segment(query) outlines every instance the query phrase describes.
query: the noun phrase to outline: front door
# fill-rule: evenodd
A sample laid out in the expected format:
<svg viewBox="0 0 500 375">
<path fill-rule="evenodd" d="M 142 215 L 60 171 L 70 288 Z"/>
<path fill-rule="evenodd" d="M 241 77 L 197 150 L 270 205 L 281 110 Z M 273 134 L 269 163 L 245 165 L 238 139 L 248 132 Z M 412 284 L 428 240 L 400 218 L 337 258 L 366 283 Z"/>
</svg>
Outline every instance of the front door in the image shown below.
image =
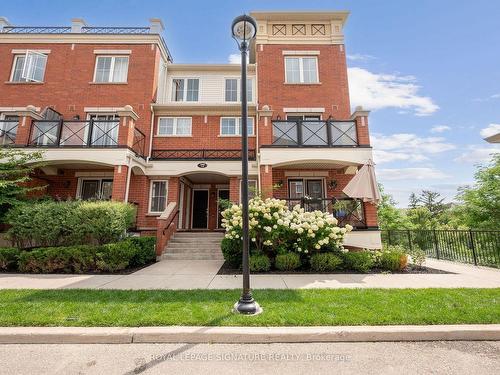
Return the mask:
<svg viewBox="0 0 500 375">
<path fill-rule="evenodd" d="M 192 229 L 208 229 L 208 190 L 193 190 L 192 219 Z"/>
<path fill-rule="evenodd" d="M 224 207 L 222 207 L 221 202 L 221 200 L 229 200 L 229 190 L 225 189 L 224 190 L 220 189 L 222 190 L 218 190 L 218 221 L 217 228 L 221 228 L 222 226 L 222 212 L 224 211 Z"/>
</svg>

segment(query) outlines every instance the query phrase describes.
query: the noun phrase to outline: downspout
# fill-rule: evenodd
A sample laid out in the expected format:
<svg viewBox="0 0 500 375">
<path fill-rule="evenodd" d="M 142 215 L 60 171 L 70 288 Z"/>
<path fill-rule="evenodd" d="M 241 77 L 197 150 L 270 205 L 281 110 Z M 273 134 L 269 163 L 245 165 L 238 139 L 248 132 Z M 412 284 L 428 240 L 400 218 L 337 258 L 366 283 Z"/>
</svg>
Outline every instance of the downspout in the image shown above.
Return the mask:
<svg viewBox="0 0 500 375">
<path fill-rule="evenodd" d="M 256 112 L 257 124 L 255 128 L 256 134 L 256 144 L 255 148 L 257 169 L 257 180 L 258 192 L 262 195 L 261 177 L 260 164 L 260 154 L 259 139 L 260 117 L 259 113 L 258 88 L 258 74 L 257 63 L 255 63 L 255 96 Z"/>
<path fill-rule="evenodd" d="M 124 201 L 126 204 L 128 201 L 129 195 L 129 191 L 131 175 L 131 159 L 132 158 L 128 157 L 127 165 L 128 167 L 127 171 L 126 186 Z"/>
<path fill-rule="evenodd" d="M 154 107 L 152 103 L 150 106 L 151 113 L 150 130 L 149 148 L 149 152 L 148 155 L 146 159 L 146 162 L 149 162 L 152 154 L 153 141 L 154 127 L 154 116 L 155 118 L 154 111 Z"/>
</svg>

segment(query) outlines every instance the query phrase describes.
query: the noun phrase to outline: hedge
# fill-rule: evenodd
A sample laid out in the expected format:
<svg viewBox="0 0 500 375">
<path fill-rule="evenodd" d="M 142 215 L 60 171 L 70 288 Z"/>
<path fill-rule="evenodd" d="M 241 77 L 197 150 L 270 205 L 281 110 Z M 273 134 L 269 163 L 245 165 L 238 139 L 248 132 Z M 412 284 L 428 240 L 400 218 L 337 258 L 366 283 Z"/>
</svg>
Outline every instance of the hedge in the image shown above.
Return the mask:
<svg viewBox="0 0 500 375">
<path fill-rule="evenodd" d="M 20 252 L 21 251 L 15 248 L 0 248 L 0 271 L 11 270 L 15 269 L 17 266 L 18 259 Z"/>
<path fill-rule="evenodd" d="M 81 245 L 61 247 L 53 247 L 39 248 L 29 251 L 21 251 L 18 256 L 17 268 L 20 272 L 31 273 L 72 273 L 95 272 L 116 272 L 133 267 L 139 267 L 152 262 L 157 258 L 154 249 L 155 241 L 155 237 L 131 237 L 119 242 L 96 246 L 86 245 Z"/>
<path fill-rule="evenodd" d="M 16 207 L 8 212 L 6 220 L 11 227 L 7 233 L 17 248 L 68 246 L 86 244 L 96 244 L 101 245 L 105 243 L 115 242 L 121 239 L 129 228 L 133 225 L 135 217 L 135 209 L 133 205 L 120 202 L 102 201 L 70 201 L 64 202 L 45 201 L 36 203 L 27 203 Z"/>
</svg>

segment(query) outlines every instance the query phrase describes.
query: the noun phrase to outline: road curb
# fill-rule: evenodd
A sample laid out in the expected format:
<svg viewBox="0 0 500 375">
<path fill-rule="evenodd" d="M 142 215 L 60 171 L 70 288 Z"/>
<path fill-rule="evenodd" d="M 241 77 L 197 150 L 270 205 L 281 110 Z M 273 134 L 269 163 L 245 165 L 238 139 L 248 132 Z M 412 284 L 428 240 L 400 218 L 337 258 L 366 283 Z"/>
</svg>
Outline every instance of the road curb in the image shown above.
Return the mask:
<svg viewBox="0 0 500 375">
<path fill-rule="evenodd" d="M 490 325 L 441 325 L 419 326 L 356 326 L 300 327 L 183 327 L 179 326 L 161 327 L 139 327 L 135 328 L 107 327 L 10 327 L 0 328 L 0 344 L 93 344 L 104 343 L 108 344 L 145 343 L 278 343 L 311 342 L 369 342 L 392 341 L 447 341 L 452 340 L 475 341 L 479 340 L 492 341 L 500 341 L 500 323 Z"/>
</svg>

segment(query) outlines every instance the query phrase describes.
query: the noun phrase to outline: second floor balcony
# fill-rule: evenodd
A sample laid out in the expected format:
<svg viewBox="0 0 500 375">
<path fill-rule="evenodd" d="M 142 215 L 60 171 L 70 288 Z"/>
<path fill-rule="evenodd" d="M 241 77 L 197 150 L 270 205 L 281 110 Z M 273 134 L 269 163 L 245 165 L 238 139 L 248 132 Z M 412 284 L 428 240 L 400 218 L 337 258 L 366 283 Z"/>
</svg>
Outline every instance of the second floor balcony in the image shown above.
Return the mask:
<svg viewBox="0 0 500 375">
<path fill-rule="evenodd" d="M 92 119 L 88 120 L 33 120 L 27 136 L 21 137 L 19 133 L 20 124 L 18 119 L 0 120 L 0 146 L 44 148 L 112 148 L 127 147 L 134 151 L 138 156 L 145 157 L 146 137 L 139 129 L 134 128 L 129 142 L 127 133 L 120 135 L 120 131 L 125 132 L 120 127 L 120 118 L 112 120 L 96 120 Z"/>
<path fill-rule="evenodd" d="M 358 141 L 356 125 L 356 121 L 320 120 L 273 120 L 272 125 L 273 135 L 271 147 L 358 147 Z"/>
</svg>

